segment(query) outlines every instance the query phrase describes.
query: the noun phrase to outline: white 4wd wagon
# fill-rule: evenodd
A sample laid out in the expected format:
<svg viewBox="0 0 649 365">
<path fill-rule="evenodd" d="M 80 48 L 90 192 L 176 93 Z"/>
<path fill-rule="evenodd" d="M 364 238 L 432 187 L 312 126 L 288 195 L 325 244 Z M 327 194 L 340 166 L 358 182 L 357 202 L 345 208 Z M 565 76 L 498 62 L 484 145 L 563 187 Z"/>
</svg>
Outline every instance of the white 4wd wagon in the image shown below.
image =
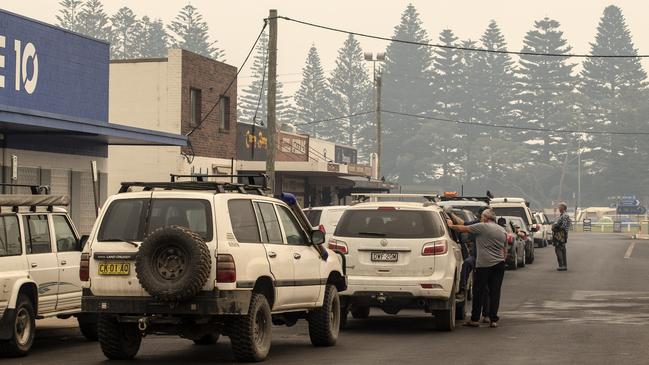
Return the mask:
<svg viewBox="0 0 649 365">
<path fill-rule="evenodd" d="M 68 198 L 64 196 L 45 195 L 37 194 L 41 187 L 32 186 L 33 195 L 11 194 L 0 194 L 0 308 L 0 356 L 25 356 L 32 346 L 35 334 L 35 319 L 77 316 L 83 335 L 89 339 L 97 340 L 96 319 L 91 315 L 81 314 L 81 284 L 78 274 L 82 242 L 66 211 L 62 206 L 68 206 Z"/>
<path fill-rule="evenodd" d="M 370 307 L 377 307 L 389 314 L 397 314 L 401 309 L 410 308 L 422 309 L 434 315 L 436 328 L 447 331 L 454 330 L 456 317 L 463 319 L 467 294 L 458 295 L 462 260 L 461 249 L 449 231 L 442 209 L 433 203 L 415 203 L 390 201 L 362 203 L 349 207 L 341 217 L 333 237 L 328 244 L 331 249 L 344 253 L 346 258 L 348 281 L 348 289 L 341 294 L 343 303 L 343 319 L 349 309 L 355 319 L 368 317 Z"/>
<path fill-rule="evenodd" d="M 123 183 L 121 193 L 109 198 L 93 230 L 82 257 L 80 274 L 84 282 L 83 310 L 99 314 L 99 341 L 104 354 L 111 359 L 126 359 L 136 356 L 142 338 L 148 334 L 178 335 L 200 344 L 212 344 L 222 334 L 230 337 L 235 358 L 241 361 L 260 361 L 266 357 L 270 349 L 272 324 L 293 326 L 300 318 L 308 319 L 311 342 L 318 347 L 335 345 L 338 334 L 340 319 L 339 291 L 347 289 L 341 256 L 319 245 L 325 240 L 321 231 L 311 229 L 297 204 L 292 207 L 280 200 L 266 196 L 259 186 L 201 181 L 177 182 L 165 183 Z"/>
</svg>

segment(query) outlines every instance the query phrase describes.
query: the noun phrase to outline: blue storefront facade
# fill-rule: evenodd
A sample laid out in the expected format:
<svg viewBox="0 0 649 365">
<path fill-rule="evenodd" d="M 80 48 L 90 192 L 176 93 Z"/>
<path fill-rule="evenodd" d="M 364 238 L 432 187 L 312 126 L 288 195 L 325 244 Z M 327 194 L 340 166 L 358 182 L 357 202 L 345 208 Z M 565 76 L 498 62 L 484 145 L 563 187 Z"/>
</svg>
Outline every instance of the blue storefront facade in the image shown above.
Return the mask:
<svg viewBox="0 0 649 365">
<path fill-rule="evenodd" d="M 106 192 L 108 145 L 185 146 L 187 141 L 184 136 L 109 123 L 109 44 L 80 35 L 0 9 L 0 141 L 1 181 L 5 183 L 50 185 L 53 193 L 71 195 L 71 214 L 81 231 L 86 232 L 91 228 L 94 217 L 93 185 L 90 170 L 91 162 L 95 161 L 98 168 L 101 201 L 112 192 Z"/>
</svg>

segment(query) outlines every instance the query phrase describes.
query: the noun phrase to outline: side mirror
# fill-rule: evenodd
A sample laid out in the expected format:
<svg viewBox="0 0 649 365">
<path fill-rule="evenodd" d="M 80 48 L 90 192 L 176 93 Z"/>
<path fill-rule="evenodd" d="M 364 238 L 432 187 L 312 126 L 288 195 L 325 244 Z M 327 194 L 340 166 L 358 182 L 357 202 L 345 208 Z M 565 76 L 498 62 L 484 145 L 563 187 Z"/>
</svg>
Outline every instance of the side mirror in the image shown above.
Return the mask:
<svg viewBox="0 0 649 365">
<path fill-rule="evenodd" d="M 325 241 L 325 235 L 322 231 L 318 230 L 313 230 L 311 234 L 311 241 L 313 245 L 320 245 L 324 243 Z"/>
<path fill-rule="evenodd" d="M 82 235 L 79 241 L 79 246 L 81 250 L 83 250 L 89 238 L 89 235 Z"/>
</svg>

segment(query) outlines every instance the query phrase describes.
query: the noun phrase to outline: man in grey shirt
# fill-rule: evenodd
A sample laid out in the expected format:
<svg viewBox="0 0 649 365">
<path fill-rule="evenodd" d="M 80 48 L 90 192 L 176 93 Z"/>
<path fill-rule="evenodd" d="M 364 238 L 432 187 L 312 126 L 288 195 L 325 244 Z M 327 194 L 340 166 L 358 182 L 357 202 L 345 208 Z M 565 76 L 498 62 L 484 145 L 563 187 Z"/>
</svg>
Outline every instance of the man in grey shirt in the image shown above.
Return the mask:
<svg viewBox="0 0 649 365">
<path fill-rule="evenodd" d="M 506 249 L 506 230 L 496 223 L 496 217 L 492 209 L 486 209 L 481 215 L 481 222 L 470 226 L 456 225 L 449 219 L 448 226 L 455 231 L 472 233 L 476 235 L 476 247 L 477 251 L 476 266 L 474 278 L 472 310 L 471 319 L 466 325 L 478 328 L 485 291 L 488 293 L 490 327 L 497 327 L 499 305 L 502 282 L 504 277 Z"/>
</svg>

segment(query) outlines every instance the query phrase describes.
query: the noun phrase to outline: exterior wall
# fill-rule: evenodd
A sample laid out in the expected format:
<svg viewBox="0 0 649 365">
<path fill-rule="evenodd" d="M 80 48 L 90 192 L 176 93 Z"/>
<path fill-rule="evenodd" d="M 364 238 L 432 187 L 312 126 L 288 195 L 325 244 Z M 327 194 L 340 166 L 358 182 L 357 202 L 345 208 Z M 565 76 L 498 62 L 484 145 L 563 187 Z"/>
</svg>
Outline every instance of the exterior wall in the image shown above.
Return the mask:
<svg viewBox="0 0 649 365">
<path fill-rule="evenodd" d="M 171 49 L 166 59 L 115 61 L 111 63 L 109 110 L 111 122 L 172 133 L 185 134 L 191 130 L 190 88 L 200 89 L 203 115 L 214 105 L 220 96 L 219 90 L 224 90 L 236 72 L 236 68 L 180 49 Z M 176 147 L 109 146 L 108 177 L 108 190 L 111 195 L 118 190 L 122 181 L 152 180 L 169 181 L 169 173 L 179 174 L 204 173 L 213 174 L 231 174 L 231 158 L 235 157 L 236 135 L 236 81 L 230 91 L 230 130 L 219 131 L 219 112 L 218 107 L 190 137 L 194 156 L 190 163 L 181 153 L 189 154 L 192 149 Z"/>
<path fill-rule="evenodd" d="M 183 50 L 172 50 L 174 56 L 178 53 L 182 53 L 182 107 L 181 111 L 182 129 L 184 135 L 193 129 L 191 121 L 190 88 L 201 89 L 202 118 L 207 117 L 200 127 L 189 137 L 195 156 L 229 159 L 236 157 L 236 123 L 237 85 L 236 80 L 233 84 L 227 94 L 223 94 L 229 83 L 235 76 L 237 71 L 235 67 Z M 230 97 L 229 130 L 220 130 L 220 115 L 218 105 L 208 116 L 207 114 L 222 95 Z M 189 152 L 189 148 L 184 148 L 184 152 Z"/>
</svg>

